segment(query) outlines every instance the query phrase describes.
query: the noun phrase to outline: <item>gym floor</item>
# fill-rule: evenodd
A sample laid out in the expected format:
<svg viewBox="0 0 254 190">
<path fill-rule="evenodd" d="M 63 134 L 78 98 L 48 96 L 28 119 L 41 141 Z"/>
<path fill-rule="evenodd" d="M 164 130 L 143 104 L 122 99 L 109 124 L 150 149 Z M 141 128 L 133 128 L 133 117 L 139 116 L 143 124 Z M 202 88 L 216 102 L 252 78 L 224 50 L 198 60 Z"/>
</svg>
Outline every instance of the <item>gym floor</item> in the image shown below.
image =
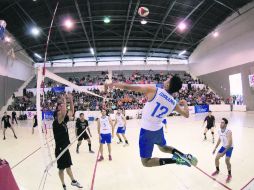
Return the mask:
<svg viewBox="0 0 254 190">
<path fill-rule="evenodd" d="M 232 181 L 226 185 L 227 169 L 225 164 L 224 157 L 220 162 L 220 174 L 214 179 L 211 178 L 211 173 L 215 171 L 214 161 L 215 155 L 212 154 L 214 146 L 210 132 L 207 133 L 208 140 L 203 142 L 203 130 L 202 126 L 204 115 L 193 115 L 187 119 L 180 117 L 167 117 L 168 128 L 165 134 L 167 140 L 167 144 L 173 146 L 185 153 L 191 153 L 199 159 L 198 168 L 173 165 L 169 165 L 153 168 L 147 168 L 143 167 L 140 161 L 138 145 L 139 131 L 139 126 L 140 120 L 131 120 L 127 121 L 127 131 L 126 135 L 130 143 L 127 148 L 117 144 L 117 138 L 115 137 L 112 144 L 112 153 L 113 161 L 108 161 L 107 156 L 107 147 L 104 145 L 104 161 L 98 163 L 95 168 L 98 149 L 98 137 L 95 123 L 91 123 L 92 141 L 92 147 L 95 152 L 94 154 L 89 153 L 87 142 L 82 143 L 79 154 L 75 153 L 76 141 L 70 149 L 73 163 L 72 169 L 75 177 L 84 187 L 83 189 L 100 190 L 110 189 L 111 190 L 166 190 L 170 189 L 175 190 L 205 190 L 241 189 L 254 177 L 253 173 L 254 169 L 253 159 L 254 153 L 250 145 L 254 145 L 254 112 L 213 112 L 216 119 L 216 142 L 218 138 L 217 133 L 221 118 L 226 117 L 230 121 L 228 126 L 232 131 L 234 148 L 231 161 L 232 167 Z M 5 141 L 0 140 L 1 158 L 5 158 L 9 162 L 16 180 L 21 190 L 33 190 L 38 189 L 45 165 L 44 160 L 45 155 L 38 149 L 40 146 L 40 140 L 37 127 L 33 136 L 31 132 L 32 121 L 19 121 L 19 125 L 14 127 L 17 133 L 18 139 L 14 139 L 11 130 L 7 130 Z M 45 183 L 45 189 L 50 190 L 62 189 L 57 169 L 55 164 L 51 169 Z M 50 142 L 51 155 L 54 159 L 54 145 L 52 139 L 52 130 L 48 128 L 47 137 Z M 154 149 L 153 156 L 158 157 L 170 157 L 172 156 L 160 152 L 156 146 Z M 70 140 L 74 138 L 74 124 L 72 121 L 69 125 Z M 78 188 L 71 187 L 69 178 L 65 174 L 65 179 L 68 190 L 76 189 Z"/>
</svg>

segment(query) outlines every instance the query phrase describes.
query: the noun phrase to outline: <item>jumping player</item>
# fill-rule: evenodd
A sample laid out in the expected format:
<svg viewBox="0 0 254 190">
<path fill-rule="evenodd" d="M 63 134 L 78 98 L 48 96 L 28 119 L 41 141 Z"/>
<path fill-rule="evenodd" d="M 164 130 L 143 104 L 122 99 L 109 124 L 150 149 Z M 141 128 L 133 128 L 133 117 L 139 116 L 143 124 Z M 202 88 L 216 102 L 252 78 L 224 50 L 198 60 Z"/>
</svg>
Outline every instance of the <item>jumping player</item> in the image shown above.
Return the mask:
<svg viewBox="0 0 254 190">
<path fill-rule="evenodd" d="M 90 137 L 92 137 L 89 126 L 88 125 L 88 121 L 85 119 L 84 114 L 85 113 L 80 113 L 80 118 L 77 119 L 76 124 L 76 134 L 77 138 L 81 133 L 83 133 L 78 139 L 78 143 L 77 145 L 76 152 L 79 153 L 79 148 L 81 144 L 83 139 L 88 141 L 89 152 L 91 153 L 95 153 L 94 152 L 91 148 L 91 142 Z M 87 131 L 85 131 L 86 129 Z M 88 133 L 86 132 L 88 131 Z M 89 133 L 89 135 L 87 134 Z"/>
<path fill-rule="evenodd" d="M 222 120 L 220 126 L 220 130 L 218 131 L 219 137 L 218 141 L 213 151 L 213 155 L 215 153 L 217 148 L 222 141 L 222 146 L 218 152 L 216 157 L 215 160 L 216 171 L 211 175 L 213 176 L 217 176 L 215 175 L 219 174 L 219 161 L 225 154 L 226 156 L 226 157 L 225 161 L 227 166 L 228 172 L 228 176 L 226 180 L 226 184 L 230 182 L 232 177 L 231 172 L 231 165 L 230 161 L 233 149 L 233 145 L 232 132 L 230 129 L 227 129 L 228 120 L 226 118 L 222 118 Z"/>
<path fill-rule="evenodd" d="M 106 142 L 108 147 L 109 158 L 110 162 L 112 160 L 111 149 L 111 140 L 114 136 L 114 126 L 109 116 L 106 115 L 106 110 L 103 109 L 102 112 L 102 116 L 98 119 L 97 124 L 98 128 L 98 132 L 100 139 L 100 148 L 99 146 L 100 154 L 100 158 L 97 160 L 100 161 L 104 160 L 103 153 L 103 146 Z"/>
<path fill-rule="evenodd" d="M 211 130 L 212 138 L 213 138 L 212 141 L 214 144 L 214 133 L 215 121 L 215 117 L 213 116 L 211 111 L 209 111 L 207 116 L 206 116 L 204 120 L 203 125 L 204 127 L 205 122 L 207 122 L 206 129 L 205 127 L 204 134 L 204 140 L 207 140 L 206 134 L 208 130 Z"/>
<path fill-rule="evenodd" d="M 125 145 L 123 146 L 127 146 L 128 145 L 128 141 L 125 135 L 126 129 L 126 120 L 122 113 L 121 109 L 118 109 L 118 110 L 115 117 L 115 122 L 114 126 L 117 126 L 117 132 L 116 134 L 119 140 L 120 141 L 116 143 L 118 144 L 122 143 L 122 140 L 120 135 L 122 135 L 122 137 L 123 137 L 125 141 Z"/>
<path fill-rule="evenodd" d="M 146 85 L 142 86 L 137 86 L 124 83 L 113 83 L 105 85 L 105 89 L 111 88 L 115 87 L 116 88 L 138 92 L 145 94 L 148 100 L 143 109 L 142 114 L 140 135 L 139 139 L 139 143 L 140 155 L 143 166 L 148 167 L 160 166 L 167 164 L 176 164 L 185 165 L 189 166 L 197 164 L 197 159 L 189 154 L 184 154 L 178 150 L 173 147 L 166 145 L 166 141 L 164 137 L 162 120 L 174 110 L 182 115 L 187 118 L 189 117 L 189 112 L 187 102 L 184 100 L 180 100 L 178 104 L 172 96 L 172 94 L 179 91 L 182 87 L 182 83 L 181 79 L 177 76 L 173 76 L 164 82 L 164 89 L 158 88 L 154 86 L 150 86 Z M 161 158 L 151 157 L 155 143 L 159 148 L 163 152 L 173 154 L 173 158 Z M 183 108 L 179 107 L 183 105 Z"/>
<path fill-rule="evenodd" d="M 2 122 L 4 122 L 3 136 L 4 136 L 3 140 L 7 139 L 6 138 L 5 136 L 6 130 L 8 127 L 12 130 L 13 133 L 15 138 L 17 139 L 17 137 L 15 133 L 14 129 L 11 124 L 10 122 L 10 118 L 11 118 L 8 114 L 7 116 L 7 112 L 4 112 L 4 116 L 2 117 L 1 124 L 1 129 L 2 127 Z"/>
</svg>

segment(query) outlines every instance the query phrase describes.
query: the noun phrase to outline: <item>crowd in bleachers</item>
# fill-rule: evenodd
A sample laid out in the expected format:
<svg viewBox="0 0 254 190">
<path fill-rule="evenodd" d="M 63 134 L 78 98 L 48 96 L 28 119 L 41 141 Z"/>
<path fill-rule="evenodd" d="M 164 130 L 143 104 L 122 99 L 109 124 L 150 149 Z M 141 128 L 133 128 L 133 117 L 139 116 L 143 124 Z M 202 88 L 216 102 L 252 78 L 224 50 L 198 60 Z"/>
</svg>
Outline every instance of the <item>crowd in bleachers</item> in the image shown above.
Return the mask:
<svg viewBox="0 0 254 190">
<path fill-rule="evenodd" d="M 144 73 L 138 72 L 138 71 L 127 74 L 126 72 L 122 73 L 124 72 L 115 73 L 112 77 L 113 82 L 124 82 L 130 84 L 155 84 L 162 83 L 166 80 L 171 76 L 173 75 L 173 73 L 167 72 L 162 72 L 164 71 L 159 72 L 155 72 L 152 70 L 147 71 L 149 72 Z M 191 76 L 191 75 L 185 72 L 181 73 L 178 73 L 178 74 L 181 78 L 184 84 L 203 84 L 201 83 L 203 82 L 198 79 L 194 80 Z"/>
<path fill-rule="evenodd" d="M 109 98 L 106 102 L 101 98 L 86 94 L 73 91 L 72 94 L 74 98 L 74 104 L 75 110 L 93 111 L 98 110 L 102 108 L 109 108 L 115 110 L 119 108 L 124 109 L 141 109 L 144 105 L 147 100 L 145 96 L 139 93 L 124 91 L 117 89 L 115 89 L 110 92 L 104 92 L 97 89 L 92 89 L 91 91 L 97 94 Z M 203 89 L 197 85 L 190 85 L 193 84 L 202 84 L 201 80 L 194 80 L 189 74 L 185 73 L 179 73 L 178 75 L 180 76 L 185 84 L 189 84 L 181 89 L 179 93 L 174 94 L 176 100 L 183 99 L 187 100 L 189 106 L 200 104 L 221 104 L 222 100 L 220 97 L 210 90 L 207 86 L 203 85 Z M 159 84 L 166 80 L 169 76 L 174 74 L 166 72 L 160 72 L 148 71 L 145 73 L 133 72 L 133 73 L 122 75 L 124 74 L 120 72 L 114 73 L 112 77 L 112 81 L 117 82 L 124 82 L 132 84 Z M 8 110 L 24 111 L 27 110 L 36 110 L 34 94 L 28 92 L 26 96 L 20 97 L 15 97 L 14 103 L 8 107 Z M 94 78 L 89 79 L 88 75 L 83 78 L 68 78 L 68 80 L 78 85 L 86 86 L 99 85 L 103 85 L 108 76 L 106 73 L 102 73 L 101 77 L 97 76 Z M 44 110 L 55 110 L 57 102 L 61 93 L 57 93 L 52 91 L 45 92 L 44 99 L 45 101 L 43 106 Z M 48 87 L 55 87 L 56 84 L 49 80 L 48 79 L 47 84 Z"/>
</svg>

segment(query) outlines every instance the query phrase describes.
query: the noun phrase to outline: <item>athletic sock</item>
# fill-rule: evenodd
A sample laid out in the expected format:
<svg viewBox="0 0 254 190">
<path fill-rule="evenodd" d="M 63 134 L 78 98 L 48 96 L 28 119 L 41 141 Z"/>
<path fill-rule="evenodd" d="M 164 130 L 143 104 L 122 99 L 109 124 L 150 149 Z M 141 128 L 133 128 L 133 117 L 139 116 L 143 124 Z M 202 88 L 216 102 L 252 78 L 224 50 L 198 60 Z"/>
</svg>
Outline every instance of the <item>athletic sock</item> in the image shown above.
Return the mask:
<svg viewBox="0 0 254 190">
<path fill-rule="evenodd" d="M 123 139 L 119 138 L 119 142 L 122 142 L 122 140 Z"/>
<path fill-rule="evenodd" d="M 128 140 L 125 140 L 125 143 L 128 144 Z"/>
<path fill-rule="evenodd" d="M 176 160 L 175 160 L 171 158 L 160 158 L 159 161 L 160 165 L 172 164 L 176 163 Z"/>
<path fill-rule="evenodd" d="M 232 176 L 231 175 L 231 170 L 228 170 L 228 175 Z"/>
<path fill-rule="evenodd" d="M 219 172 L 220 171 L 218 166 L 217 168 L 216 166 L 216 170 Z"/>
<path fill-rule="evenodd" d="M 72 183 L 76 183 L 77 181 L 76 180 L 72 180 Z"/>
<path fill-rule="evenodd" d="M 89 151 L 93 151 L 91 149 L 91 143 L 88 143 L 89 149 Z"/>
<path fill-rule="evenodd" d="M 184 156 L 185 154 L 174 148 L 172 151 L 172 154 L 178 153 L 180 156 Z"/>
</svg>

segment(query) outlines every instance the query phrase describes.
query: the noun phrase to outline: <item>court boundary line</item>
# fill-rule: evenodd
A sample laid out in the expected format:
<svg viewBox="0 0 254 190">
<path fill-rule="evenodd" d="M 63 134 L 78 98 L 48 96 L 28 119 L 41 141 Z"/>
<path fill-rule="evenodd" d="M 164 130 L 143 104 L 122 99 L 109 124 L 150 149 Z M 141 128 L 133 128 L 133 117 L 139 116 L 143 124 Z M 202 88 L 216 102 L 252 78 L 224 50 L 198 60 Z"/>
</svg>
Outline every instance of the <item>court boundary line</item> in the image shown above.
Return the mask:
<svg viewBox="0 0 254 190">
<path fill-rule="evenodd" d="M 253 180 L 254 182 L 254 178 L 252 178 L 248 183 L 241 188 L 241 190 L 245 190 L 243 189 L 246 188 Z"/>
<path fill-rule="evenodd" d="M 99 154 L 99 149 L 98 151 L 95 164 L 94 166 L 94 170 L 92 179 L 91 186 L 90 190 L 94 190 L 94 186 L 96 174 L 98 162 Z"/>
<path fill-rule="evenodd" d="M 229 187 L 227 186 L 226 185 L 215 178 L 211 176 L 207 173 L 198 167 L 196 165 L 195 168 L 204 174 L 208 177 L 216 182 L 225 188 L 229 190 L 233 190 Z"/>
</svg>

